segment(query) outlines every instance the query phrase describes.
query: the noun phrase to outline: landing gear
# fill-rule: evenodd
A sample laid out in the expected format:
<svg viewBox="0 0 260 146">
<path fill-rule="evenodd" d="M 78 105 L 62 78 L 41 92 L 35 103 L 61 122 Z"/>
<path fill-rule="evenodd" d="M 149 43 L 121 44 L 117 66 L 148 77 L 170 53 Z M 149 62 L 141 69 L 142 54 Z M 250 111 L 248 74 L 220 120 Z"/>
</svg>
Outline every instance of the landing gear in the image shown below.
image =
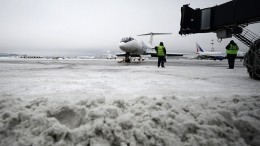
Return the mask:
<svg viewBox="0 0 260 146">
<path fill-rule="evenodd" d="M 131 61 L 130 57 L 130 53 L 126 53 L 125 57 L 125 61 L 126 63 L 130 63 Z"/>
<path fill-rule="evenodd" d="M 144 61 L 144 59 L 140 56 L 138 59 L 139 63 L 141 61 Z"/>
<path fill-rule="evenodd" d="M 144 61 L 144 57 L 143 59 L 142 56 L 137 55 L 133 55 L 131 59 L 131 57 L 130 53 L 126 53 L 124 56 L 124 59 L 120 61 L 117 62 L 120 63 L 131 63 L 129 62 L 138 60 L 139 62 Z"/>
<path fill-rule="evenodd" d="M 141 56 L 138 58 L 134 58 L 133 60 L 135 61 L 137 59 L 139 62 L 144 61 L 144 57 L 143 59 Z"/>
<path fill-rule="evenodd" d="M 255 41 L 251 46 L 249 50 L 246 54 L 244 58 L 244 64 L 247 68 L 247 70 L 249 74 L 250 77 L 257 80 L 260 80 L 260 39 L 259 39 Z"/>
</svg>

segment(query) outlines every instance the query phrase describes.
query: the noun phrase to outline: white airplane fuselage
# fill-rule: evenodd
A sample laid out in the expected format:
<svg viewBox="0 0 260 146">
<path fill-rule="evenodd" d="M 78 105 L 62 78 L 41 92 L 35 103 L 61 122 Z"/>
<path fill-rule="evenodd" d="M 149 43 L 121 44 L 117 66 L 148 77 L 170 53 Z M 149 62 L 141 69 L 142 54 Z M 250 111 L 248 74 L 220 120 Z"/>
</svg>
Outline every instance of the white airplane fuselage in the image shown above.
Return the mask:
<svg viewBox="0 0 260 146">
<path fill-rule="evenodd" d="M 196 52 L 196 54 L 201 55 L 205 55 L 208 56 L 206 55 L 215 56 L 223 56 L 226 54 L 222 52 Z"/>
<path fill-rule="evenodd" d="M 227 56 L 226 52 L 210 52 L 204 51 L 197 43 L 196 46 L 196 51 L 197 49 L 196 53 L 198 56 L 198 57 L 202 58 L 204 57 L 213 59 L 217 59 L 221 60 L 225 58 Z M 238 52 L 237 55 L 236 59 L 237 58 L 243 59 L 245 54 L 247 53 L 245 52 Z"/>
<path fill-rule="evenodd" d="M 145 55 L 149 49 L 151 52 L 153 47 L 149 46 L 142 42 L 131 37 L 125 37 L 127 38 L 123 38 L 119 44 L 119 47 L 123 52 L 132 54 L 141 55 Z"/>
<path fill-rule="evenodd" d="M 238 52 L 237 55 L 237 57 L 245 58 L 244 57 L 246 53 L 247 52 Z"/>
<path fill-rule="evenodd" d="M 119 44 L 119 48 L 125 53 L 118 53 L 117 56 L 124 56 L 125 58 L 125 62 L 129 62 L 130 64 L 131 58 L 132 57 L 140 57 L 139 60 L 144 60 L 142 56 L 146 55 L 150 55 L 152 57 L 157 57 L 157 52 L 156 54 L 155 46 L 152 45 L 154 35 L 168 35 L 172 33 L 151 33 L 153 32 L 145 34 L 137 35 L 140 36 L 150 35 L 150 38 L 149 45 L 144 43 L 144 42 L 138 40 L 131 37 L 128 37 L 122 38 Z M 183 53 L 167 53 L 166 56 L 183 56 Z"/>
</svg>

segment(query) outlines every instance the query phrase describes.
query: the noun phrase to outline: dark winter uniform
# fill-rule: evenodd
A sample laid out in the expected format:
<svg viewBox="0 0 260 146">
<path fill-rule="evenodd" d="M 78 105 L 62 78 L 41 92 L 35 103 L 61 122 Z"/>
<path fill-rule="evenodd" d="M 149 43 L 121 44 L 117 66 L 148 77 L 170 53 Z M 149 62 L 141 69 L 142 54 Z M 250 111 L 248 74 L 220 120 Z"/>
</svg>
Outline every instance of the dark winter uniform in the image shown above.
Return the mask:
<svg viewBox="0 0 260 146">
<path fill-rule="evenodd" d="M 239 48 L 236 43 L 232 40 L 231 40 L 229 44 L 226 46 L 226 50 L 227 56 L 229 67 L 228 69 L 234 69 L 235 58 L 236 58 L 238 50 L 239 50 Z"/>
<path fill-rule="evenodd" d="M 166 54 L 166 48 L 164 47 L 162 42 L 160 42 L 160 45 L 155 47 L 156 53 L 157 51 L 158 61 L 158 67 L 161 67 L 159 66 L 164 67 L 164 63 Z"/>
</svg>

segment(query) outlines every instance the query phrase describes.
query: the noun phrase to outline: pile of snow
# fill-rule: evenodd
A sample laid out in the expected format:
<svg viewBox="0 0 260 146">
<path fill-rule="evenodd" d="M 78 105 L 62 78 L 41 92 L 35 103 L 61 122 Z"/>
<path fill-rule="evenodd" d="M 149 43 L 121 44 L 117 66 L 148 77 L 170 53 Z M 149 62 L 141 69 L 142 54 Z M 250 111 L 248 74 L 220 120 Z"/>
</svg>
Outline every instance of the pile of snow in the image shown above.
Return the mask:
<svg viewBox="0 0 260 146">
<path fill-rule="evenodd" d="M 144 145 L 151 146 L 223 146 L 227 145 L 232 146 L 244 146 L 249 145 L 256 146 L 260 146 L 260 98 L 257 96 L 246 97 L 234 96 L 227 98 L 204 98 L 192 99 L 188 98 L 184 99 L 177 98 L 173 96 L 158 98 L 144 97 L 127 100 L 107 100 L 104 98 L 88 98 L 77 103 L 59 102 L 52 102 L 45 98 L 39 98 L 27 103 L 21 99 L 13 98 L 1 98 L 0 103 L 0 145 L 3 146 L 47 146 L 51 145 L 60 146 L 101 146 L 142 146 Z"/>
<path fill-rule="evenodd" d="M 260 99 L 259 90 L 260 82 L 250 79 L 242 62 L 236 62 L 236 68 L 232 70 L 226 70 L 227 61 L 218 61 L 172 60 L 168 59 L 166 68 L 157 68 L 155 59 L 140 63 L 136 62 L 129 64 L 120 64 L 115 61 L 99 60 L 0 60 L 0 146 L 99 146 L 141 146 L 145 145 L 158 146 L 162 145 L 191 146 L 220 146 L 224 145 L 237 146 L 260 146 L 260 108 Z"/>
</svg>

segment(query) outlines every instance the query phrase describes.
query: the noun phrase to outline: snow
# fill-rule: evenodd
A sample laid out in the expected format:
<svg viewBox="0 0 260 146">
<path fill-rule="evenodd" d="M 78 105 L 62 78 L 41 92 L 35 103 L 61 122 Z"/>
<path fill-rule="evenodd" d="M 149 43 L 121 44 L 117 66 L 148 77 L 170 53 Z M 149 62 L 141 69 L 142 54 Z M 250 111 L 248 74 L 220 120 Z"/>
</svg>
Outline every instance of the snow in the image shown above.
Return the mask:
<svg viewBox="0 0 260 146">
<path fill-rule="evenodd" d="M 155 60 L 147 60 L 143 62 L 134 62 L 130 64 L 118 63 L 113 60 L 43 60 L 4 59 L 0 61 L 0 145 L 25 146 L 29 145 L 36 146 L 54 145 L 59 146 L 82 146 L 86 145 L 95 146 L 140 146 L 144 145 L 187 146 L 245 146 L 249 145 L 256 146 L 260 145 L 260 82 L 249 78 L 245 67 L 237 60 L 235 70 L 227 70 L 227 61 L 191 60 L 168 60 L 165 68 L 158 68 Z"/>
</svg>

